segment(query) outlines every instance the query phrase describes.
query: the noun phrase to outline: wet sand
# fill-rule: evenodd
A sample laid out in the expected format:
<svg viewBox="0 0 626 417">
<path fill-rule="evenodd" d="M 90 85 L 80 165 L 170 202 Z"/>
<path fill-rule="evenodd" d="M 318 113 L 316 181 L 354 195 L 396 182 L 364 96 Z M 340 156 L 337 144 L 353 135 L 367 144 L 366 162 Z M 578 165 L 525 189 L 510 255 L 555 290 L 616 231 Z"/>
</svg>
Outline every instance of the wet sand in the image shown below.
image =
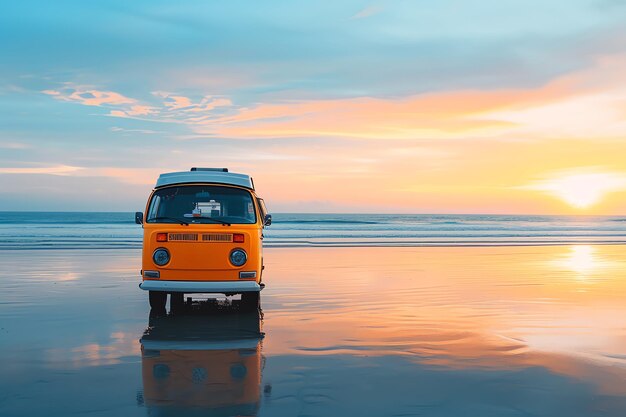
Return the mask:
<svg viewBox="0 0 626 417">
<path fill-rule="evenodd" d="M 138 288 L 141 253 L 137 250 L 0 251 L 0 416 L 78 415 L 105 416 L 163 415 L 372 416 L 625 416 L 626 404 L 626 246 L 588 246 L 543 247 L 325 248 L 270 248 L 265 251 L 266 266 L 261 314 L 241 314 L 232 306 L 194 308 L 184 314 L 151 318 L 146 294 Z"/>
</svg>

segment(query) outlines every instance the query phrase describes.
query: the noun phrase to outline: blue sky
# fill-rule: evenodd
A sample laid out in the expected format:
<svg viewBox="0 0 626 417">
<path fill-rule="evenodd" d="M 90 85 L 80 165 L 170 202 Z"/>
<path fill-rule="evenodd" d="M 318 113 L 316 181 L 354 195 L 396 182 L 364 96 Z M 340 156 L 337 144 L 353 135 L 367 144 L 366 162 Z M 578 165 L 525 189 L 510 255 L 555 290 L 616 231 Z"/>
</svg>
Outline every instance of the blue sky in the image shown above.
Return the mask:
<svg viewBox="0 0 626 417">
<path fill-rule="evenodd" d="M 544 91 L 574 78 L 576 82 L 558 96 L 559 104 L 616 89 L 624 53 L 626 4 L 620 1 L 469 1 L 218 2 L 126 1 L 20 1 L 5 5 L 0 20 L 0 197 L 0 210 L 133 210 L 141 206 L 157 173 L 198 165 L 225 166 L 255 175 L 260 189 L 279 211 L 318 209 L 328 211 L 454 211 L 450 207 L 461 195 L 475 202 L 462 209 L 483 212 L 495 206 L 488 201 L 481 205 L 483 189 L 503 187 L 519 190 L 526 184 L 569 168 L 622 169 L 600 166 L 595 159 L 540 165 L 532 175 L 511 176 L 510 184 L 494 184 L 487 180 L 498 167 L 485 168 L 484 178 L 475 179 L 476 193 L 457 190 L 451 181 L 466 169 L 462 158 L 479 158 L 471 149 L 478 147 L 490 154 L 509 141 L 538 142 L 551 135 L 533 130 L 476 131 L 465 123 L 473 109 L 463 109 L 457 120 L 431 126 L 427 117 L 417 125 L 399 115 L 416 111 L 413 103 L 435 96 L 449 97 L 451 109 L 468 93 L 485 95 L 519 91 L 544 97 Z M 428 180 L 437 190 L 419 189 L 415 198 L 404 198 L 407 183 L 376 203 L 359 197 L 363 191 L 353 184 L 381 177 L 393 182 L 389 167 L 398 167 L 397 177 Z M 560 208 L 530 193 L 511 198 L 499 211 L 510 211 L 519 197 L 529 212 L 556 211 Z M 613 152 L 623 130 L 614 129 L 593 139 Z M 517 96 L 506 109 L 527 110 Z M 286 193 L 285 189 L 302 187 L 303 179 L 310 192 Z M 581 139 L 558 131 L 558 140 L 571 141 Z M 417 155 L 411 160 L 399 160 L 407 148 Z M 595 87 L 596 81 L 613 78 L 615 83 Z M 379 110 L 389 113 L 373 121 L 370 114 Z M 351 123 L 341 120 L 345 108 Z M 591 144 L 579 144 L 582 154 Z"/>
</svg>

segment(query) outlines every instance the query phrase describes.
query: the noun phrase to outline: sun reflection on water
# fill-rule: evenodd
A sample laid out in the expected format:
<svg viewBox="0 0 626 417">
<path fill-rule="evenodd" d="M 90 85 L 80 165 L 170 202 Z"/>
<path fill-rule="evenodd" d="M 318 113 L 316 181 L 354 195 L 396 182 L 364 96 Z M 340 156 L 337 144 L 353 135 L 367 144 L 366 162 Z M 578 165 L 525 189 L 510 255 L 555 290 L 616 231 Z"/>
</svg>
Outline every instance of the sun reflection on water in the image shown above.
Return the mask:
<svg viewBox="0 0 626 417">
<path fill-rule="evenodd" d="M 564 267 L 576 273 L 580 276 L 586 276 L 592 273 L 601 267 L 601 261 L 598 257 L 595 248 L 589 245 L 578 245 L 570 247 L 570 252 L 564 259 L 562 263 Z"/>
<path fill-rule="evenodd" d="M 610 269 L 619 267 L 620 262 L 613 260 L 606 256 L 605 251 L 600 247 L 592 245 L 573 245 L 568 248 L 568 252 L 562 254 L 550 263 L 554 268 L 574 273 L 571 276 L 579 280 L 585 280 L 592 276 L 598 276 L 598 274 L 606 272 Z"/>
</svg>

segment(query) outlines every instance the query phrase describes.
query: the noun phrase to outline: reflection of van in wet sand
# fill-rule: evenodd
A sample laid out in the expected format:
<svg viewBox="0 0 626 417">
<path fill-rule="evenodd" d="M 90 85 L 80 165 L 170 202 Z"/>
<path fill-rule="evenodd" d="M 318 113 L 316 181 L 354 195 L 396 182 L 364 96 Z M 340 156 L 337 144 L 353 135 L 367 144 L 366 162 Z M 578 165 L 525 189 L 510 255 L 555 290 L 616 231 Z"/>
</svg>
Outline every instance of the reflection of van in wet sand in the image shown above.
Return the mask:
<svg viewBox="0 0 626 417">
<path fill-rule="evenodd" d="M 261 351 L 261 342 L 263 335 L 260 328 L 259 312 L 257 311 L 243 314 L 210 316 L 164 316 L 150 319 L 149 327 L 141 340 L 143 391 L 143 403 L 149 410 L 149 415 L 170 416 L 222 415 L 227 416 L 256 416 L 259 408 L 262 360 Z"/>
<path fill-rule="evenodd" d="M 267 212 L 263 201 L 255 193 L 253 181 L 248 175 L 231 173 L 226 168 L 192 168 L 191 171 L 161 174 L 147 203 L 145 213 L 137 212 L 135 218 L 137 223 L 142 224 L 144 229 L 141 288 L 148 291 L 151 308 L 162 309 L 166 306 L 167 294 L 171 294 L 171 304 L 182 303 L 186 293 L 219 293 L 228 295 L 241 294 L 243 306 L 255 309 L 259 303 L 259 293 L 263 286 L 261 282 L 263 266 L 262 253 L 263 227 L 271 224 L 271 217 Z"/>
</svg>

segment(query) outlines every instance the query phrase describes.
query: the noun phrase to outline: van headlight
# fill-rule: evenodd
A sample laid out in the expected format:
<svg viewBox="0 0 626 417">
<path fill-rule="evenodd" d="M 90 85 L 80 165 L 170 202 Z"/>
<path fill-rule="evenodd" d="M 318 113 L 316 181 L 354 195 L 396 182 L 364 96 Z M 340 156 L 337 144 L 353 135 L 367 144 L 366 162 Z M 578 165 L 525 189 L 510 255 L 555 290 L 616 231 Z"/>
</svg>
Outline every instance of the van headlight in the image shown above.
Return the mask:
<svg viewBox="0 0 626 417">
<path fill-rule="evenodd" d="M 230 257 L 230 262 L 235 266 L 242 266 L 246 263 L 247 259 L 247 253 L 242 249 L 234 249 L 230 254 L 229 259 Z"/>
<path fill-rule="evenodd" d="M 153 260 L 156 265 L 162 266 L 166 264 L 170 261 L 170 255 L 168 251 L 164 248 L 159 248 L 154 251 L 153 256 Z"/>
</svg>

